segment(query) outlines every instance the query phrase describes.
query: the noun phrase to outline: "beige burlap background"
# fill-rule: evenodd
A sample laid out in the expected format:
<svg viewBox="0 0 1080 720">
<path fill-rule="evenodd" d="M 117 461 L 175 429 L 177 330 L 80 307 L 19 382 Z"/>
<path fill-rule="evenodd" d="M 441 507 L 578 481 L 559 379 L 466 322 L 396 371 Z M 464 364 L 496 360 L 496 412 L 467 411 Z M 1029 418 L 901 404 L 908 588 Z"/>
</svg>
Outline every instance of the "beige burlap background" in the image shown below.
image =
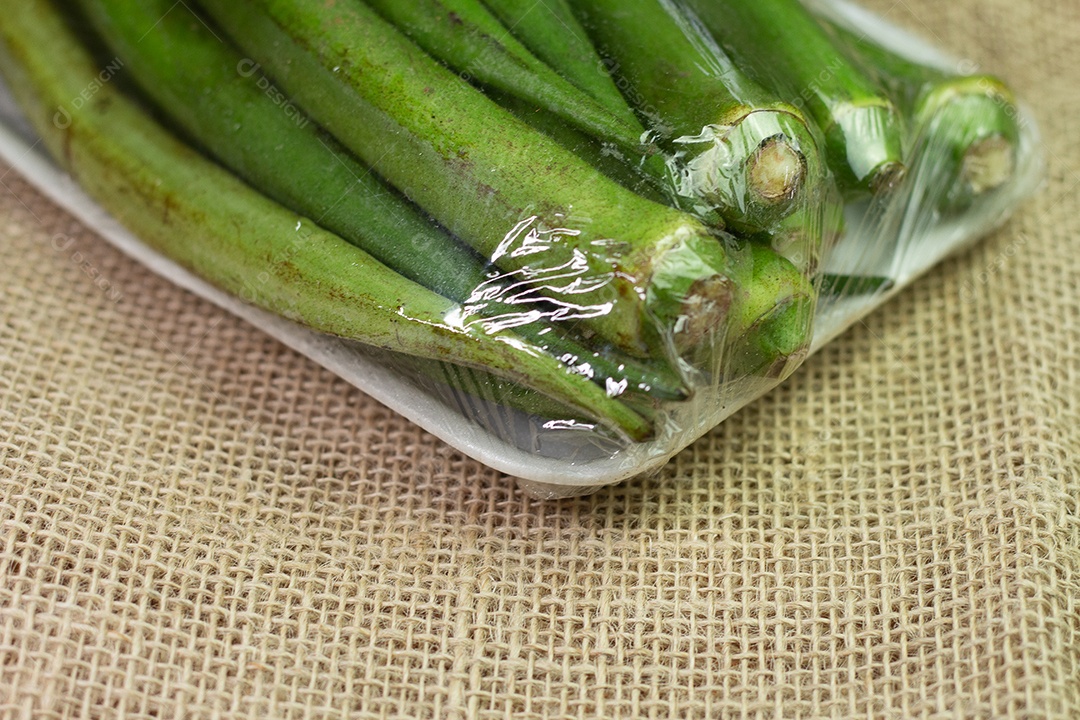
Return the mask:
<svg viewBox="0 0 1080 720">
<path fill-rule="evenodd" d="M 1080 718 L 1080 137 L 1080 7 L 1053 2 L 874 0 L 872 7 L 1003 73 L 1037 109 L 1051 160 L 1049 185 L 1011 223 L 978 248 L 949 261 L 807 363 L 790 381 L 687 449 L 659 475 L 571 501 L 539 502 L 248 326 L 142 270 L 41 197 L 15 174 L 0 170 L 0 709 L 2 717 L 573 718 L 601 717 Z"/>
</svg>

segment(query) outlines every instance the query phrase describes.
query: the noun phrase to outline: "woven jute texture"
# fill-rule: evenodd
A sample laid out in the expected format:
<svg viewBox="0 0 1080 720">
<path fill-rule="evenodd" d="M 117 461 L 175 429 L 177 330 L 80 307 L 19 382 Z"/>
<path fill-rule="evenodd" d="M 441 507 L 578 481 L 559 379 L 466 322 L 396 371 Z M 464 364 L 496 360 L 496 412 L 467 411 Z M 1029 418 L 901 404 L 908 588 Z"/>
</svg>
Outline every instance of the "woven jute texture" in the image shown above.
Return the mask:
<svg viewBox="0 0 1080 720">
<path fill-rule="evenodd" d="M 870 7 L 1005 75 L 1037 110 L 1050 160 L 1049 183 L 1010 223 L 980 246 L 950 260 L 807 362 L 789 381 L 681 453 L 661 474 L 574 500 L 538 501 L 254 329 L 152 275 L 75 222 L 6 168 L 0 168 L 0 709 L 2 717 L 565 718 L 1080 718 L 1080 144 L 1080 5 L 1054 2 L 875 0 Z"/>
</svg>

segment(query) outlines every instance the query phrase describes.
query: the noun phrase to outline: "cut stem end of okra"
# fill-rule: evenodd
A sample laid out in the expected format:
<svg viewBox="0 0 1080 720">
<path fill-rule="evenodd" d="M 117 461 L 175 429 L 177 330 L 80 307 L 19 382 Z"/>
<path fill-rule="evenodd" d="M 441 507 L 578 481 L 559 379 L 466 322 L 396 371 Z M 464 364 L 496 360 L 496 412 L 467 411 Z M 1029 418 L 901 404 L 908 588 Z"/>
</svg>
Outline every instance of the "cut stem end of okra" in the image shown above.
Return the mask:
<svg viewBox="0 0 1080 720">
<path fill-rule="evenodd" d="M 869 187 L 871 194 L 875 196 L 885 196 L 891 194 L 907 175 L 907 169 L 904 164 L 897 162 L 886 162 L 874 169 L 870 174 Z"/>
<path fill-rule="evenodd" d="M 963 192 L 977 197 L 1004 185 L 1015 173 L 1019 131 L 1016 118 L 1018 113 L 1012 93 L 996 77 L 979 75 L 956 78 L 940 83 L 919 102 L 918 115 L 924 122 L 930 123 L 946 145 L 945 149 L 960 163 L 959 176 Z"/>
<path fill-rule="evenodd" d="M 971 188 L 975 195 L 980 195 L 998 188 L 1005 184 L 1015 173 L 1016 161 L 1016 147 L 1014 143 L 1002 135 L 998 134 L 978 140 L 970 146 L 964 157 L 961 177 Z"/>
<path fill-rule="evenodd" d="M 728 261 L 723 244 L 710 236 L 691 235 L 682 239 L 663 255 L 655 266 L 648 288 L 648 308 L 653 315 L 662 334 L 670 334 L 678 350 L 696 347 L 706 341 L 712 331 L 726 323 L 734 292 L 728 269 Z"/>
<path fill-rule="evenodd" d="M 906 173 L 900 137 L 894 129 L 902 124 L 897 109 L 890 103 L 857 104 L 851 103 L 839 110 L 834 110 L 836 124 L 827 132 L 829 152 L 832 158 L 831 166 L 837 174 L 840 185 L 850 190 L 860 188 L 876 196 L 887 194 L 895 188 Z"/>
<path fill-rule="evenodd" d="M 690 146 L 707 143 L 712 146 L 686 161 L 682 194 L 688 197 L 698 197 L 713 205 L 735 228 L 752 231 L 768 228 L 794 211 L 800 204 L 804 190 L 810 185 L 809 158 L 816 150 L 807 130 L 799 119 L 783 111 L 757 110 L 746 114 L 732 125 L 707 126 L 699 136 L 680 138 L 676 143 Z"/>
<path fill-rule="evenodd" d="M 750 161 L 747 174 L 749 188 L 754 198 L 763 203 L 779 203 L 793 200 L 802 185 L 805 173 L 805 157 L 782 138 L 776 137 L 765 141 Z"/>
</svg>

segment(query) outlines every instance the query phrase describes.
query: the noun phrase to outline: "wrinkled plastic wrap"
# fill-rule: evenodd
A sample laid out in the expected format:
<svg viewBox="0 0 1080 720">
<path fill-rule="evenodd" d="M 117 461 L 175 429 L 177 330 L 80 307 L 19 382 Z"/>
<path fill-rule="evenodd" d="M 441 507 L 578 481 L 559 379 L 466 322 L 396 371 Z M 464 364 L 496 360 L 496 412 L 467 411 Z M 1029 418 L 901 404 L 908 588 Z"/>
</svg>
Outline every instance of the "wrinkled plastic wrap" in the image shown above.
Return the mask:
<svg viewBox="0 0 1080 720">
<path fill-rule="evenodd" d="M 1005 86 L 856 7 L 834 0 L 807 2 L 836 46 L 893 103 L 900 126 L 895 162 L 857 144 L 879 132 L 880 115 L 852 113 L 842 141 L 811 118 L 814 104 L 830 102 L 813 82 L 793 89 L 759 69 L 750 85 L 732 84 L 732 104 L 710 108 L 704 77 L 727 77 L 739 57 L 691 2 L 657 2 L 674 21 L 627 48 L 624 27 L 606 23 L 595 2 L 579 17 L 599 55 L 595 70 L 619 90 L 641 131 L 632 143 L 596 139 L 601 121 L 570 122 L 490 84 L 483 57 L 445 76 L 460 84 L 455 93 L 483 93 L 498 103 L 514 133 L 479 131 L 473 146 L 458 128 L 425 145 L 390 131 L 384 144 L 357 158 L 385 188 L 383 222 L 394 224 L 364 250 L 447 300 L 440 320 L 450 339 L 424 358 L 406 336 L 407 354 L 311 330 L 303 311 L 236 290 L 124 228 L 93 200 L 94 187 L 80 189 L 53 164 L 6 94 L 0 93 L 0 155 L 58 201 L 150 268 L 256 324 L 460 449 L 544 495 L 577 495 L 654 469 L 741 407 L 776 386 L 813 352 L 947 255 L 965 247 L 1002 221 L 1037 184 L 1042 170 L 1035 124 Z M 236 69 L 303 126 L 306 98 L 260 58 Z M 430 299 L 421 314 L 399 293 L 396 307 L 405 335 L 431 320 Z M 662 66 L 655 58 L 671 46 L 680 49 Z M 823 86 L 835 69 L 820 68 Z M 412 266 L 400 253 L 427 261 Z M 379 242 L 395 245 L 380 257 Z"/>
</svg>

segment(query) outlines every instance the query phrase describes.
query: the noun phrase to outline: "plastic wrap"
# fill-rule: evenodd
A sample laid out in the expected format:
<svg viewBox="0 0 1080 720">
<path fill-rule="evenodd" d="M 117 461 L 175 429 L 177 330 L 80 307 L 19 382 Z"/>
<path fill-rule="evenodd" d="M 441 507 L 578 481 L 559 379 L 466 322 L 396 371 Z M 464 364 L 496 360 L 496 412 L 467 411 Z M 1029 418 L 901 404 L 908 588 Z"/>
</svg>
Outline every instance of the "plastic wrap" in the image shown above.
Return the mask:
<svg viewBox="0 0 1080 720">
<path fill-rule="evenodd" d="M 518 479 L 539 495 L 574 495 L 656 469 L 695 439 L 788 376 L 806 357 L 948 254 L 972 242 L 1006 217 L 1036 184 L 1042 172 L 1034 123 L 1005 86 L 852 5 L 831 0 L 806 3 L 812 13 L 775 26 L 818 34 L 784 62 L 752 42 L 756 18 L 723 16 L 725 2 L 574 0 L 526 15 L 513 1 L 454 2 L 450 17 L 418 3 L 343 3 L 337 17 L 312 8 L 272 15 L 258 4 L 206 0 L 200 14 L 142 27 L 129 7 L 127 33 L 157 33 L 125 42 L 123 23 L 108 17 L 125 3 L 85 0 L 79 21 L 99 28 L 97 73 L 74 81 L 64 102 L 28 101 L 28 124 L 0 92 L 0 154 L 55 199 L 150 268 L 256 324 L 468 454 Z M 90 119 L 94 103 L 113 96 L 166 118 L 169 130 L 150 124 L 140 145 L 119 147 L 152 154 L 139 165 L 158 185 L 135 194 L 118 167 L 69 156 L 70 128 Z M 311 54 L 266 51 L 299 41 L 299 27 L 326 42 Z M 197 177 L 205 212 L 169 204 L 192 185 Z M 82 179 L 81 189 L 45 155 L 48 148 Z M 185 156 L 183 142 L 216 162 Z"/>
</svg>

